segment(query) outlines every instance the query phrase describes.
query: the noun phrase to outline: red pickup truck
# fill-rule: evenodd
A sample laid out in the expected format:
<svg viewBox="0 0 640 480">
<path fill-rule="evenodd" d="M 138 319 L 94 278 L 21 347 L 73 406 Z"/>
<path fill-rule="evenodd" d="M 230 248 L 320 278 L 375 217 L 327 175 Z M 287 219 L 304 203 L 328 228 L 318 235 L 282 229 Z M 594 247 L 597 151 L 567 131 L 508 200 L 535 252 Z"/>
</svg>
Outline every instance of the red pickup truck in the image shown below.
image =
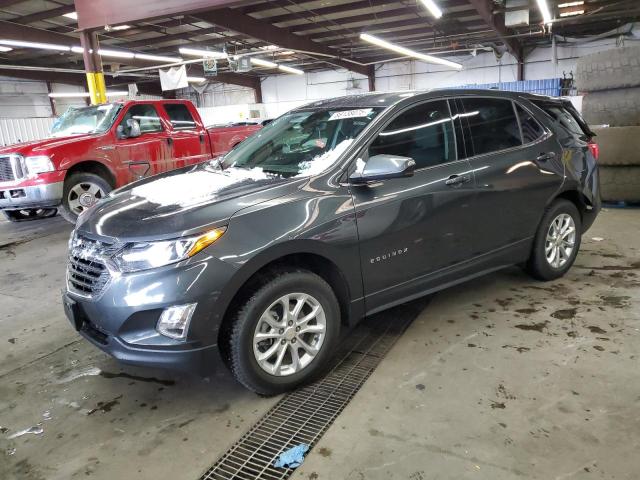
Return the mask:
<svg viewBox="0 0 640 480">
<path fill-rule="evenodd" d="M 75 223 L 77 216 L 113 189 L 147 176 L 205 161 L 225 153 L 261 127 L 260 125 L 249 125 L 206 128 L 192 102 L 178 100 L 124 101 L 71 109 L 55 121 L 49 138 L 0 148 L 0 209 L 11 222 L 55 215 L 58 208 L 65 219 Z"/>
</svg>

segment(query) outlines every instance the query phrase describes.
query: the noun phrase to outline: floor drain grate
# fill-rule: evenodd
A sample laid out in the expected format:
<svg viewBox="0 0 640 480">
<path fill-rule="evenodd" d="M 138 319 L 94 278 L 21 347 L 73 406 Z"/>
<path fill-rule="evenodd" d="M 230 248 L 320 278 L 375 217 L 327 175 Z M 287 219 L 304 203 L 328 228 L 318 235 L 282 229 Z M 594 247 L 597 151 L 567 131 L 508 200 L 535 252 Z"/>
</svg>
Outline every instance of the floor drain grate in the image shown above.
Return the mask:
<svg viewBox="0 0 640 480">
<path fill-rule="evenodd" d="M 294 470 L 273 467 L 274 460 L 284 451 L 301 443 L 306 443 L 313 447 L 373 372 L 382 359 L 420 310 L 415 305 L 401 307 L 376 316 L 359 325 L 349 337 L 346 353 L 335 367 L 322 379 L 313 384 L 286 395 L 252 427 L 202 476 L 200 480 L 280 480 L 288 478 Z"/>
</svg>

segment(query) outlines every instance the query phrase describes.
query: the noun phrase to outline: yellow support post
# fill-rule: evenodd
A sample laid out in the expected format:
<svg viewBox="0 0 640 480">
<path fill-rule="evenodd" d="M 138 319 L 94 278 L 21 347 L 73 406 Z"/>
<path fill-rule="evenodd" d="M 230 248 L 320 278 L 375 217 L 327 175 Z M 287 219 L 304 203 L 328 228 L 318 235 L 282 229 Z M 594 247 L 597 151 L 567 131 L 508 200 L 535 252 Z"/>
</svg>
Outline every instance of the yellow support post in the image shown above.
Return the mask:
<svg viewBox="0 0 640 480">
<path fill-rule="evenodd" d="M 98 54 L 99 46 L 96 32 L 87 32 L 83 31 L 81 34 L 81 42 L 83 49 L 83 54 L 86 73 L 86 77 L 90 96 L 91 104 L 95 105 L 107 102 L 105 78 L 102 69 L 102 64 L 100 56 Z"/>
</svg>

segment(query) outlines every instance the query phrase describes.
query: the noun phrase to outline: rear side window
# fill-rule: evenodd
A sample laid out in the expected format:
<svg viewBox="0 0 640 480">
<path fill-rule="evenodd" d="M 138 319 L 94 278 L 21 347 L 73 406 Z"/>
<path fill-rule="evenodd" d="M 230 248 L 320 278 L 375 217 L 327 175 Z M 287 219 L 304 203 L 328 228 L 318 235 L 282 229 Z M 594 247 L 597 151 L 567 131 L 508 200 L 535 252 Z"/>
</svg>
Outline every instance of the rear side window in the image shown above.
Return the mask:
<svg viewBox="0 0 640 480">
<path fill-rule="evenodd" d="M 187 106 L 183 104 L 165 104 L 164 108 L 174 129 L 192 129 L 196 127 L 196 124 Z"/>
<path fill-rule="evenodd" d="M 582 137 L 587 135 L 573 115 L 566 109 L 560 106 L 552 105 L 538 105 L 551 116 L 555 124 L 559 125 L 561 128 L 575 136 Z"/>
<path fill-rule="evenodd" d="M 127 112 L 123 118 L 122 125 L 126 125 L 126 121 L 133 118 L 139 122 L 141 133 L 149 133 L 162 131 L 162 125 L 156 109 L 153 105 L 147 104 L 139 104 L 137 105 L 133 105 Z"/>
<path fill-rule="evenodd" d="M 465 111 L 465 116 L 468 122 L 471 132 L 474 154 L 479 155 L 502 150 L 522 145 L 520 130 L 512 102 L 508 100 L 489 98 L 461 98 Z"/>
<path fill-rule="evenodd" d="M 417 169 L 434 166 L 456 160 L 456 147 L 452 121 L 447 102 L 443 100 L 425 103 L 409 109 L 396 118 L 380 132 L 369 148 L 369 156 L 384 154 L 409 157 L 415 160 Z"/>
<path fill-rule="evenodd" d="M 544 135 L 544 129 L 532 115 L 518 104 L 516 104 L 516 108 L 520 122 L 524 144 L 530 143 L 535 141 Z"/>
</svg>

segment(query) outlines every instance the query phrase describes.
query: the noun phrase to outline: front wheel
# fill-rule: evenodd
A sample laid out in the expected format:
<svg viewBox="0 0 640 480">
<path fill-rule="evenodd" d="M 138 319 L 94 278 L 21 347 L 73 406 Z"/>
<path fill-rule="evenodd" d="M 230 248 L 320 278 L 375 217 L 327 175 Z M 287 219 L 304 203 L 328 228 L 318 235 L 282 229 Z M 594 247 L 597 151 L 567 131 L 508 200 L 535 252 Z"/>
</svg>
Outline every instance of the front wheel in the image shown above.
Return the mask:
<svg viewBox="0 0 640 480">
<path fill-rule="evenodd" d="M 558 199 L 548 208 L 543 217 L 535 237 L 531 254 L 525 269 L 535 278 L 545 281 L 561 277 L 569 270 L 575 260 L 580 246 L 582 229 L 580 212 L 573 203 L 564 199 Z"/>
<path fill-rule="evenodd" d="M 106 196 L 112 189 L 111 185 L 102 177 L 96 174 L 80 172 L 72 174 L 65 180 L 64 184 L 61 214 L 65 219 L 71 223 L 75 224 L 78 217 L 83 211 L 92 206 L 98 201 Z"/>
<path fill-rule="evenodd" d="M 14 210 L 8 211 L 10 210 L 3 211 L 6 218 L 11 222 L 19 222 L 54 217 L 57 213 L 57 208 L 32 208 L 30 209 Z"/>
<path fill-rule="evenodd" d="M 329 285 L 319 276 L 306 270 L 279 271 L 260 287 L 241 305 L 232 322 L 224 347 L 227 353 L 229 366 L 236 379 L 246 387 L 261 395 L 274 395 L 294 388 L 310 381 L 318 376 L 328 364 L 328 360 L 337 343 L 340 324 L 340 309 L 334 293 Z"/>
</svg>

